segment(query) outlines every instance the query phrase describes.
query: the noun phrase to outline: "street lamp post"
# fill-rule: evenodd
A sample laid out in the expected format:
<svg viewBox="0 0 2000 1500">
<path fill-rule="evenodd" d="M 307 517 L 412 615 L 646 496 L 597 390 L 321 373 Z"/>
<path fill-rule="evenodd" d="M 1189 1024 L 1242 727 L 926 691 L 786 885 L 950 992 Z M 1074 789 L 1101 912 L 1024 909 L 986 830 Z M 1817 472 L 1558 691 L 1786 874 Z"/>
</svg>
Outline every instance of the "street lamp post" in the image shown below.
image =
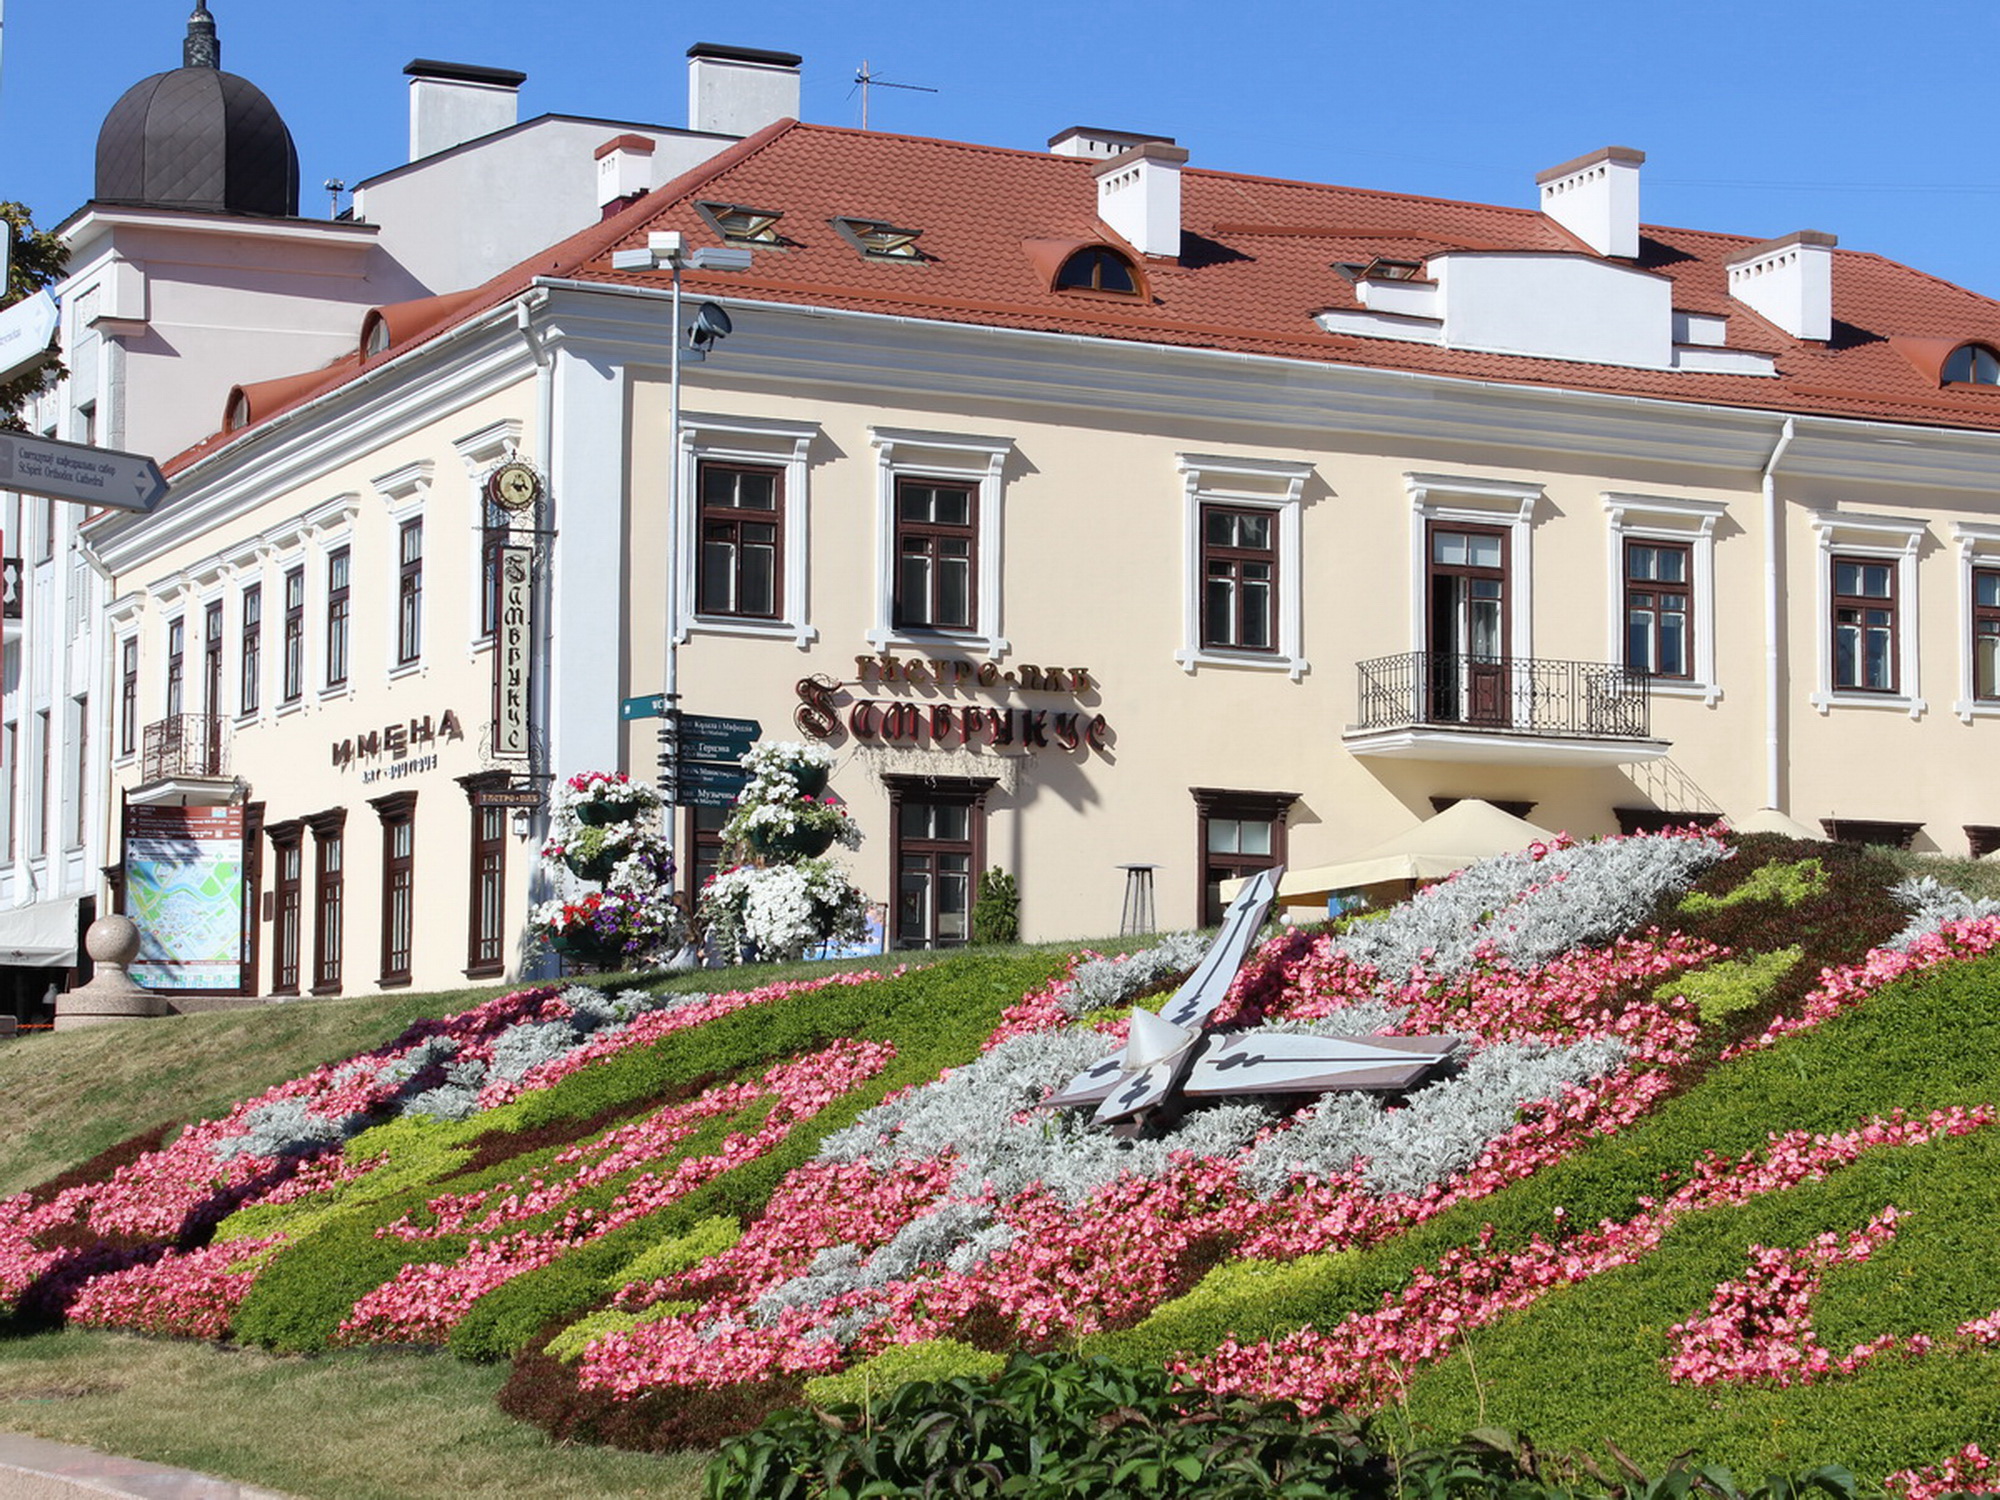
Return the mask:
<svg viewBox="0 0 2000 1500">
<path fill-rule="evenodd" d="M 678 631 L 681 608 L 680 583 L 683 567 L 681 407 L 683 363 L 703 361 L 707 349 L 731 330 L 727 315 L 709 303 L 700 309 L 695 327 L 682 332 L 683 269 L 737 272 L 749 270 L 753 253 L 741 247 L 705 247 L 689 250 L 679 231 L 651 232 L 645 248 L 613 252 L 614 269 L 669 269 L 671 277 L 671 329 L 669 376 L 670 457 L 667 508 L 668 537 L 664 651 L 665 663 L 657 781 L 662 795 L 665 842 L 670 855 L 675 847 L 674 809 L 678 798 L 679 695 L 678 690 Z"/>
</svg>

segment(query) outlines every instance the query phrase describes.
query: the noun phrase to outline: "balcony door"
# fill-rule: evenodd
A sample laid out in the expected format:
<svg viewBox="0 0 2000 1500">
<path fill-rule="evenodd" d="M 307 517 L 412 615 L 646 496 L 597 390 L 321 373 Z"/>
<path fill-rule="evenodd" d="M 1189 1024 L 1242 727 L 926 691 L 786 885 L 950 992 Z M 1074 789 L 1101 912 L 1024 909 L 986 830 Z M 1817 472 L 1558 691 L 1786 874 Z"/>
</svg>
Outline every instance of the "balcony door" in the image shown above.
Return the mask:
<svg viewBox="0 0 2000 1500">
<path fill-rule="evenodd" d="M 1504 728 L 1510 721 L 1508 614 L 1508 534 L 1502 529 L 1432 521 L 1427 528 L 1428 552 L 1427 583 L 1429 639 L 1426 643 L 1429 717 L 1434 721 Z"/>
</svg>

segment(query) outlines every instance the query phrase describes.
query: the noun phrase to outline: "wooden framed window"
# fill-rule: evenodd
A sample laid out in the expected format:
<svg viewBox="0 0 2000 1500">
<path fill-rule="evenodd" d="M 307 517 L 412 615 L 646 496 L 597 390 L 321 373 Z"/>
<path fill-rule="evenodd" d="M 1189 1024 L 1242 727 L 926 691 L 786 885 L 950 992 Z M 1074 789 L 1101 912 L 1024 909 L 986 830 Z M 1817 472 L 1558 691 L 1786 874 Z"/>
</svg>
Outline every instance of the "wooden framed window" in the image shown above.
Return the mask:
<svg viewBox="0 0 2000 1500">
<path fill-rule="evenodd" d="M 1280 584 L 1276 513 L 1269 509 L 1208 504 L 1201 507 L 1202 573 L 1201 648 L 1269 653 L 1277 650 L 1277 597 Z"/>
<path fill-rule="evenodd" d="M 203 712 L 212 717 L 220 717 L 222 713 L 223 665 L 223 605 L 219 599 L 207 603 L 204 608 L 203 665 Z"/>
<path fill-rule="evenodd" d="M 1972 642 L 1974 698 L 1980 701 L 2000 701 L 2000 569 L 1975 568 L 1972 573 Z"/>
<path fill-rule="evenodd" d="M 1832 557 L 1832 679 L 1835 690 L 1892 693 L 1898 692 L 1897 564 L 1894 560 L 1836 555 Z"/>
<path fill-rule="evenodd" d="M 1139 291 L 1137 277 L 1131 262 L 1115 251 L 1101 247 L 1087 247 L 1072 254 L 1064 262 L 1057 275 L 1056 286 L 1058 290 L 1088 290 L 1133 295 Z"/>
<path fill-rule="evenodd" d="M 418 793 L 405 791 L 370 800 L 381 821 L 383 838 L 380 983 L 385 986 L 407 985 L 411 980 L 411 958 L 414 928 L 414 812 Z"/>
<path fill-rule="evenodd" d="M 419 518 L 403 522 L 399 529 L 399 559 L 397 637 L 397 665 L 407 666 L 420 660 L 422 644 L 423 524 Z"/>
<path fill-rule="evenodd" d="M 1693 647 L 1692 549 L 1690 544 L 1628 538 L 1624 544 L 1624 577 L 1627 667 L 1659 677 L 1684 680 L 1692 679 Z"/>
<path fill-rule="evenodd" d="M 896 482 L 896 572 L 892 622 L 896 628 L 971 632 L 977 626 L 978 530 L 978 487 L 971 483 L 899 476 Z"/>
<path fill-rule="evenodd" d="M 481 806 L 476 799 L 479 791 L 508 785 L 509 777 L 505 772 L 486 772 L 460 779 L 470 802 L 469 893 L 466 976 L 476 978 L 504 974 L 506 955 L 506 872 L 510 809 Z"/>
<path fill-rule="evenodd" d="M 252 717 L 261 709 L 262 584 L 254 584 L 245 588 L 241 597 L 240 651 L 239 672 L 239 716 Z"/>
<path fill-rule="evenodd" d="M 72 775 L 73 799 L 66 846 L 73 849 L 83 847 L 87 841 L 90 803 L 87 788 L 90 766 L 90 716 L 88 695 L 80 695 L 73 702 Z"/>
<path fill-rule="evenodd" d="M 2000 353 L 1983 344 L 1966 344 L 1959 347 L 1948 356 L 1941 369 L 1942 384 L 2000 385 Z"/>
<path fill-rule="evenodd" d="M 1510 721 L 1510 611 L 1508 601 L 1510 533 L 1501 528 L 1432 521 L 1427 523 L 1428 699 L 1433 721 L 1503 726 Z"/>
<path fill-rule="evenodd" d="M 330 689 L 347 683 L 349 672 L 350 583 L 351 550 L 343 546 L 328 553 L 327 569 L 325 684 Z"/>
<path fill-rule="evenodd" d="M 707 881 L 723 868 L 725 851 L 722 831 L 732 809 L 695 806 L 686 810 L 680 847 L 680 867 L 676 874 L 691 911 Z"/>
<path fill-rule="evenodd" d="M 783 614 L 784 542 L 784 477 L 782 469 L 737 464 L 705 459 L 698 464 L 699 572 L 696 591 L 697 614 L 775 621 Z"/>
<path fill-rule="evenodd" d="M 1286 863 L 1287 817 L 1298 794 L 1191 787 L 1197 810 L 1197 868 L 1200 872 L 1199 925 L 1211 927 L 1220 923 L 1228 904 L 1221 895 L 1221 883 Z"/>
<path fill-rule="evenodd" d="M 130 756 L 136 752 L 138 740 L 138 697 L 139 645 L 136 635 L 122 641 L 120 648 L 121 658 L 120 675 L 118 744 L 120 756 Z"/>
<path fill-rule="evenodd" d="M 243 807 L 243 832 L 241 957 L 239 973 L 238 992 L 244 995 L 257 995 L 260 957 L 261 913 L 264 885 L 263 839 L 265 803 L 248 801 Z M 122 905 L 122 890 L 117 898 Z"/>
<path fill-rule="evenodd" d="M 344 825 L 347 811 L 343 808 L 314 815 L 306 820 L 314 835 L 314 936 L 313 994 L 337 994 L 342 985 L 342 957 L 344 938 Z"/>
<path fill-rule="evenodd" d="M 300 993 L 303 910 L 303 823 L 295 820 L 267 826 L 265 832 L 272 846 L 273 862 L 272 962 L 271 981 L 273 993 L 293 995 Z"/>
<path fill-rule="evenodd" d="M 282 692 L 283 702 L 290 703 L 298 701 L 303 693 L 304 643 L 304 579 L 302 566 L 288 569 L 284 576 L 283 672 Z"/>
<path fill-rule="evenodd" d="M 167 625 L 167 668 L 165 702 L 165 718 L 172 719 L 179 717 L 184 711 L 185 619 L 175 618 Z"/>
<path fill-rule="evenodd" d="M 990 780 L 884 776 L 891 798 L 891 859 L 895 885 L 895 907 L 889 938 L 891 946 L 901 949 L 931 949 L 960 946 L 970 942 L 972 904 L 984 857 L 986 796 L 994 783 Z"/>
</svg>

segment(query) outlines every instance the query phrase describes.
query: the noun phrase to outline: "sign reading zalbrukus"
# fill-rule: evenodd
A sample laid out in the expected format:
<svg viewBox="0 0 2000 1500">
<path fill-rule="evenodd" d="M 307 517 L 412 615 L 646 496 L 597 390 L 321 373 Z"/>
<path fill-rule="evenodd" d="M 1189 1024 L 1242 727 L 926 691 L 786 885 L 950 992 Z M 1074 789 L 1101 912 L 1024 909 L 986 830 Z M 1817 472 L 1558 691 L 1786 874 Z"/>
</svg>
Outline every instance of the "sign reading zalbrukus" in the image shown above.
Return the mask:
<svg viewBox="0 0 2000 1500">
<path fill-rule="evenodd" d="M 495 757 L 526 759 L 529 753 L 529 682 L 531 616 L 532 547 L 505 545 L 498 548 L 498 603 L 494 665 L 495 716 L 492 743 Z"/>
<path fill-rule="evenodd" d="M 1104 716 L 1081 709 L 1050 709 L 980 701 L 941 702 L 851 697 L 844 684 L 817 675 L 799 681 L 794 721 L 810 738 L 831 739 L 844 728 L 862 743 L 938 748 L 988 746 L 997 752 L 1051 750 L 1105 752 L 1111 729 Z M 991 662 L 882 655 L 857 657 L 857 686 L 911 689 L 929 695 L 1036 693 L 1078 699 L 1096 688 L 1088 667 L 1049 668 L 1025 665 L 1006 670 Z"/>
</svg>

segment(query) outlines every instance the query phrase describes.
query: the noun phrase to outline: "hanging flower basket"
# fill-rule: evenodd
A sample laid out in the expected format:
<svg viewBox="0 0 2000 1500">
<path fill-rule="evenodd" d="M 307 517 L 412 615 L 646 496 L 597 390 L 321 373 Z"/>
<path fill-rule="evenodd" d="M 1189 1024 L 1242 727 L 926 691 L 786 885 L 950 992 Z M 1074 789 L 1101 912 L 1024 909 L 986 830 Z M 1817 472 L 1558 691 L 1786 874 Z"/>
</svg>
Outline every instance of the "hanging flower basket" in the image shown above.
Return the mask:
<svg viewBox="0 0 2000 1500">
<path fill-rule="evenodd" d="M 830 778 L 830 767 L 816 762 L 804 762 L 793 767 L 793 776 L 800 794 L 811 797 L 817 797 L 824 793 Z"/>
<path fill-rule="evenodd" d="M 606 848 L 589 855 L 574 850 L 565 854 L 564 861 L 568 868 L 581 879 L 602 884 L 609 879 L 620 857 L 620 850 Z"/>
<path fill-rule="evenodd" d="M 754 852 L 766 860 L 812 858 L 824 853 L 834 842 L 836 834 L 835 828 L 798 825 L 788 829 L 753 827 L 746 831 L 746 841 Z"/>
<path fill-rule="evenodd" d="M 639 796 L 622 801 L 603 801 L 580 803 L 573 809 L 578 820 L 582 825 L 603 827 L 634 820 L 645 810 L 646 804 Z"/>
<path fill-rule="evenodd" d="M 587 930 L 552 934 L 549 940 L 553 949 L 567 960 L 603 970 L 613 970 L 624 967 L 626 959 L 622 943 L 618 938 L 606 936 Z"/>
</svg>

